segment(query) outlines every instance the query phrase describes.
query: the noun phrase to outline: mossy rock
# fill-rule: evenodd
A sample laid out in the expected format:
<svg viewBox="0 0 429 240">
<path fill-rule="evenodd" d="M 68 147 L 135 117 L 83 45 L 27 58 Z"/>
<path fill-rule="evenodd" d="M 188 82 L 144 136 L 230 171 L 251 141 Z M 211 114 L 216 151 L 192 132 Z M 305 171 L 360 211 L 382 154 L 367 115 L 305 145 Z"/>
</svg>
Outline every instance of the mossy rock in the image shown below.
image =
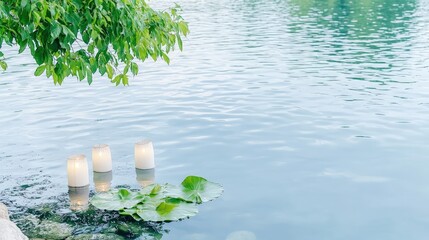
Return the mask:
<svg viewBox="0 0 429 240">
<path fill-rule="evenodd" d="M 37 227 L 40 223 L 40 221 L 37 216 L 31 214 L 27 214 L 29 215 L 21 216 L 15 220 L 14 218 L 14 222 L 16 222 L 17 226 L 22 230 L 24 234 L 30 237 L 34 237 L 36 238 L 31 238 L 31 240 L 37 240 L 41 239 L 36 237 L 37 234 L 36 229 Z"/>
<path fill-rule="evenodd" d="M 110 233 L 108 234 L 82 234 L 74 236 L 69 237 L 65 240 L 126 240 L 123 237 L 115 234 Z"/>
<path fill-rule="evenodd" d="M 73 229 L 72 227 L 65 223 L 59 223 L 47 220 L 44 220 L 37 226 L 34 232 L 35 232 L 36 236 L 33 237 L 35 237 L 44 239 L 57 240 L 62 240 L 72 235 Z"/>
<path fill-rule="evenodd" d="M 118 233 L 120 234 L 128 237 L 133 238 L 141 236 L 144 232 L 144 230 L 138 223 L 130 222 L 121 222 L 117 225 Z"/>
</svg>

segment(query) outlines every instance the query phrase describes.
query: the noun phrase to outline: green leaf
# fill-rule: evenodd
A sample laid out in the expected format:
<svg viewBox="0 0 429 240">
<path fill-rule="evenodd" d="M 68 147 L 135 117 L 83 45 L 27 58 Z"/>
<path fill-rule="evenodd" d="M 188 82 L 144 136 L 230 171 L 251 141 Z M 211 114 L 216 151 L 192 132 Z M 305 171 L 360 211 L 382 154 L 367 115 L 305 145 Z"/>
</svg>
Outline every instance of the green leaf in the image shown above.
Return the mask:
<svg viewBox="0 0 429 240">
<path fill-rule="evenodd" d="M 96 73 L 98 66 L 97 62 L 96 62 L 95 58 L 91 57 L 90 60 L 90 68 L 92 73 Z"/>
<path fill-rule="evenodd" d="M 34 23 L 37 27 L 40 23 L 41 17 L 37 12 L 33 12 L 34 19 Z"/>
<path fill-rule="evenodd" d="M 138 216 L 136 212 L 138 210 L 135 208 L 131 208 L 129 209 L 123 209 L 119 211 L 120 216 L 121 215 L 130 216 L 134 218 L 134 220 L 139 221 L 143 220 Z"/>
<path fill-rule="evenodd" d="M 158 184 L 154 186 L 150 193 L 150 195 L 156 195 L 161 192 L 161 188 L 162 189 L 160 185 L 159 186 Z"/>
<path fill-rule="evenodd" d="M 49 78 L 52 74 L 52 73 L 50 65 L 47 65 L 46 68 L 46 76 Z"/>
<path fill-rule="evenodd" d="M 36 69 L 36 70 L 34 74 L 35 76 L 39 76 L 42 75 L 42 74 L 45 70 L 46 69 L 46 65 L 42 65 L 40 66 Z"/>
<path fill-rule="evenodd" d="M 117 75 L 114 79 L 111 80 L 112 83 L 116 83 L 116 85 L 120 85 L 119 84 L 122 78 L 122 74 Z"/>
<path fill-rule="evenodd" d="M 123 85 L 126 85 L 124 86 L 129 85 L 128 79 L 129 80 L 127 75 L 123 75 L 122 77 L 122 81 Z"/>
<path fill-rule="evenodd" d="M 164 195 L 166 189 L 166 185 L 152 184 L 148 186 L 147 186 L 140 190 L 140 194 L 150 196 L 160 195 L 162 197 L 166 197 L 165 193 Z"/>
<path fill-rule="evenodd" d="M 90 44 L 89 44 L 87 49 L 89 53 L 94 54 L 95 45 L 96 44 L 92 43 Z"/>
<path fill-rule="evenodd" d="M 177 38 L 178 44 L 180 51 L 183 51 L 183 43 L 181 38 L 179 34 L 177 34 Z"/>
<path fill-rule="evenodd" d="M 82 38 L 84 42 L 84 43 L 88 44 L 90 40 L 90 35 L 88 31 L 86 31 L 82 34 Z"/>
<path fill-rule="evenodd" d="M 168 64 L 170 64 L 170 60 L 167 54 L 163 53 L 162 52 L 162 57 L 164 61 Z"/>
<path fill-rule="evenodd" d="M 43 64 L 45 60 L 45 56 L 44 49 L 43 47 L 38 47 L 35 52 L 34 59 L 35 57 L 36 62 L 38 65 L 42 65 Z"/>
<path fill-rule="evenodd" d="M 7 63 L 3 61 L 0 60 L 0 67 L 4 70 L 8 69 L 7 68 Z"/>
<path fill-rule="evenodd" d="M 133 62 L 132 64 L 131 62 L 131 70 L 134 76 L 136 76 L 138 74 L 139 68 L 137 64 Z"/>
<path fill-rule="evenodd" d="M 127 64 L 124 69 L 123 72 L 123 74 L 127 74 L 129 70 L 130 66 L 130 64 Z"/>
<path fill-rule="evenodd" d="M 20 43 L 20 47 L 18 53 L 21 53 L 26 49 L 27 45 L 27 41 L 26 40 Z"/>
<path fill-rule="evenodd" d="M 28 4 L 29 0 L 21 0 L 21 8 L 26 8 L 24 7 Z"/>
<path fill-rule="evenodd" d="M 181 31 L 184 35 L 185 37 L 189 31 L 187 23 L 186 23 L 182 21 L 182 22 L 177 23 L 179 24 L 179 27 Z"/>
<path fill-rule="evenodd" d="M 156 210 L 160 215 L 166 215 L 171 213 L 178 205 L 178 204 L 169 203 L 165 202 L 161 202 L 157 207 Z"/>
<path fill-rule="evenodd" d="M 69 37 L 74 39 L 76 37 L 74 33 L 67 27 L 66 26 L 62 26 L 62 27 L 64 34 L 65 34 Z"/>
<path fill-rule="evenodd" d="M 109 64 L 107 65 L 106 66 L 106 71 L 109 79 L 112 79 L 114 72 L 113 67 Z"/>
<path fill-rule="evenodd" d="M 89 69 L 87 69 L 87 80 L 89 85 L 91 85 L 93 80 L 93 75 L 91 70 Z"/>
<path fill-rule="evenodd" d="M 62 31 L 62 28 L 58 23 L 54 22 L 51 27 L 50 30 L 51 28 L 51 35 L 52 41 L 57 38 L 58 38 Z"/>
<path fill-rule="evenodd" d="M 181 189 L 176 189 L 171 186 L 167 187 L 167 191 L 169 191 L 171 197 L 181 198 L 186 201 L 197 203 L 201 203 L 210 201 L 215 199 L 222 195 L 223 191 L 223 187 L 219 184 L 208 181 L 204 178 L 196 176 L 188 176 L 182 183 Z"/>
<path fill-rule="evenodd" d="M 131 208 L 135 206 L 143 200 L 144 196 L 140 194 L 134 193 L 136 192 L 131 192 L 125 189 L 119 189 L 121 190 L 116 190 L 105 193 L 100 193 L 94 196 L 90 201 L 92 205 L 99 209 L 108 210 L 119 210 L 127 208 Z"/>
<path fill-rule="evenodd" d="M 129 190 L 125 189 L 120 189 L 118 192 L 118 194 L 121 200 L 122 199 L 127 199 L 131 194 L 131 192 Z"/>
<path fill-rule="evenodd" d="M 59 79 L 58 75 L 54 72 L 52 74 L 55 86 L 57 83 L 59 83 Z"/>
</svg>

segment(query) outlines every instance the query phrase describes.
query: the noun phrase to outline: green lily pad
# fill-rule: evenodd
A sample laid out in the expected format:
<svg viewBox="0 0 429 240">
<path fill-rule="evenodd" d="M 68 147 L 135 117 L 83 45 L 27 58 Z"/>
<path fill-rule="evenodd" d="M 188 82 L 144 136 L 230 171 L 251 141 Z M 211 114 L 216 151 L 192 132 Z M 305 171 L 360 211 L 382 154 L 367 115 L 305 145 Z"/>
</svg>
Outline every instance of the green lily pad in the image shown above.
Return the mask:
<svg viewBox="0 0 429 240">
<path fill-rule="evenodd" d="M 188 176 L 182 183 L 180 188 L 176 187 L 172 185 L 166 185 L 166 191 L 169 196 L 182 199 L 186 201 L 200 204 L 204 202 L 212 201 L 222 195 L 223 191 L 223 187 L 219 184 L 215 183 L 209 181 L 204 178 L 196 176 Z"/>
<path fill-rule="evenodd" d="M 165 186 L 157 184 L 152 184 L 145 187 L 141 190 L 140 189 L 140 194 L 149 196 L 153 196 L 158 194 L 162 194 L 165 193 Z"/>
<path fill-rule="evenodd" d="M 169 198 L 165 199 L 162 199 L 158 197 L 149 197 L 151 198 L 146 198 L 144 202 L 131 209 L 125 209 L 120 211 L 120 214 L 125 215 L 131 215 L 134 219 L 139 220 L 158 222 L 171 221 L 175 221 L 183 219 L 194 216 L 199 212 L 195 204 L 185 202 L 180 199 L 174 199 Z"/>
<path fill-rule="evenodd" d="M 220 196 L 223 192 L 223 187 L 216 183 L 211 182 L 201 177 L 195 176 L 188 176 L 179 187 L 169 184 L 160 185 L 158 184 L 153 184 L 144 188 L 139 192 L 134 192 L 124 189 L 98 194 L 91 200 L 91 204 L 100 209 L 111 210 L 119 210 L 120 215 L 127 215 L 132 217 L 137 221 L 151 221 L 156 222 L 171 221 L 175 221 L 196 215 L 198 211 L 197 206 L 193 203 L 201 203 L 210 201 Z"/>
<path fill-rule="evenodd" d="M 122 215 L 129 216 L 131 216 L 134 220 L 138 221 L 140 221 L 143 219 L 136 213 L 137 209 L 135 208 L 131 208 L 129 209 L 123 209 L 118 212 Z"/>
<path fill-rule="evenodd" d="M 138 193 L 132 192 L 126 189 L 120 189 L 118 190 L 114 190 L 106 193 L 102 193 L 98 194 L 92 198 L 90 202 L 94 206 L 99 209 L 108 210 L 120 210 L 126 208 L 131 208 L 135 206 L 143 200 L 145 196 Z"/>
</svg>

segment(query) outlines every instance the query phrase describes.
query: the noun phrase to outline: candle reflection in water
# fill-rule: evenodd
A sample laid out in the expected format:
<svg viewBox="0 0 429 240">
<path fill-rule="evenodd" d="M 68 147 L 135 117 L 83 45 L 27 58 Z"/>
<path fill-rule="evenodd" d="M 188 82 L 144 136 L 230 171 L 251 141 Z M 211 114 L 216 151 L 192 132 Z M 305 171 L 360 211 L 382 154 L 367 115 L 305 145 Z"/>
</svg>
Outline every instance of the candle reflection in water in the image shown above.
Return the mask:
<svg viewBox="0 0 429 240">
<path fill-rule="evenodd" d="M 70 210 L 76 211 L 80 211 L 87 210 L 89 206 L 89 195 L 90 191 L 89 190 L 89 186 L 84 186 L 86 187 L 69 187 L 70 208 Z"/>
<path fill-rule="evenodd" d="M 155 182 L 155 169 L 137 169 L 136 167 L 136 174 L 137 178 L 136 178 L 138 182 L 141 187 L 145 187 Z"/>
<path fill-rule="evenodd" d="M 94 172 L 93 178 L 96 192 L 106 192 L 110 190 L 113 176 L 112 175 L 112 171 L 103 173 L 98 172 Z"/>
</svg>

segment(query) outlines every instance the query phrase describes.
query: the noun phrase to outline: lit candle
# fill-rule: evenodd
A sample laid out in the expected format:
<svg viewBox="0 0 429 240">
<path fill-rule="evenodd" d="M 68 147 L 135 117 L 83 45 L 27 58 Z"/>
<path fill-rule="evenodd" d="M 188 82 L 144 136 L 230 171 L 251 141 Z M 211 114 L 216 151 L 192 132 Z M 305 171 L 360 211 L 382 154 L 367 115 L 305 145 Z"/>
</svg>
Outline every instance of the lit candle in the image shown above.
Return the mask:
<svg viewBox="0 0 429 240">
<path fill-rule="evenodd" d="M 93 146 L 92 151 L 92 155 L 93 171 L 96 172 L 107 172 L 112 171 L 112 163 L 111 152 L 109 146 L 105 144 L 99 144 L 101 145 L 97 145 Z"/>
<path fill-rule="evenodd" d="M 76 211 L 80 211 L 88 209 L 89 205 L 89 186 L 84 186 L 86 187 L 69 187 L 70 208 L 70 210 Z"/>
<path fill-rule="evenodd" d="M 142 140 L 144 141 L 137 142 L 135 145 L 135 164 L 136 168 L 141 169 L 150 169 L 155 168 L 154 155 L 154 151 L 152 142 L 149 140 Z"/>
<path fill-rule="evenodd" d="M 88 186 L 89 184 L 89 177 L 87 160 L 85 156 L 86 155 L 74 155 L 69 157 L 67 162 L 68 174 L 68 186 L 73 187 L 79 187 Z"/>
<path fill-rule="evenodd" d="M 152 169 L 136 169 L 136 178 L 138 182 L 141 187 L 145 187 L 154 183 L 155 181 L 155 170 L 154 168 Z"/>
<path fill-rule="evenodd" d="M 96 192 L 106 192 L 110 190 L 111 186 L 112 176 L 112 171 L 104 173 L 94 172 L 93 178 Z"/>
</svg>

